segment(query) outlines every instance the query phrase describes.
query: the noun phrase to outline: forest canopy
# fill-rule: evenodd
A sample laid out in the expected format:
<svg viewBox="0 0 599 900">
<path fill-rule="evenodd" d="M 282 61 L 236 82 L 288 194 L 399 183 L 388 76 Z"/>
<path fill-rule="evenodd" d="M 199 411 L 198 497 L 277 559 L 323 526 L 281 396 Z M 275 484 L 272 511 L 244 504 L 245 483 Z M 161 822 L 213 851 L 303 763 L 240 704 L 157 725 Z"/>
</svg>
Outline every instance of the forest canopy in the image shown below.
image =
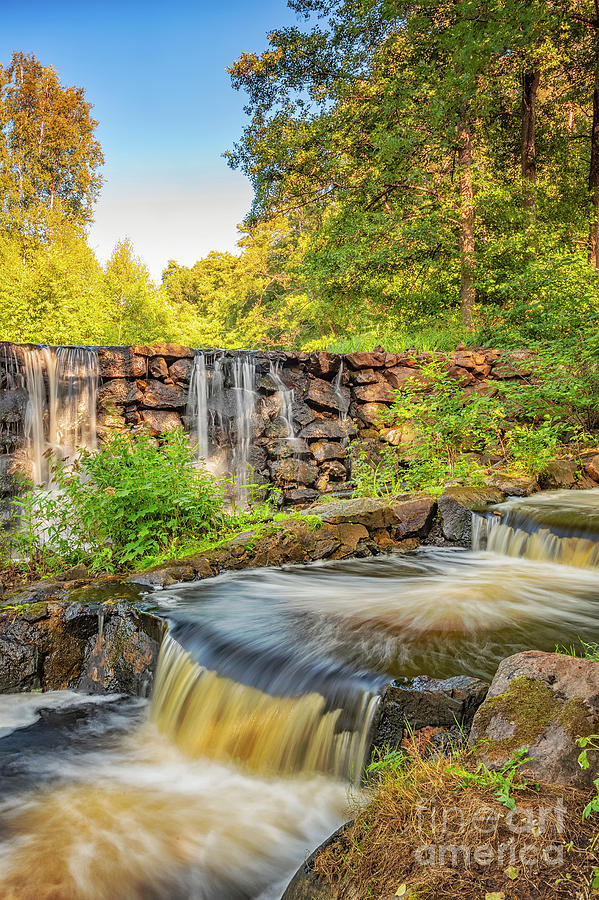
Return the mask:
<svg viewBox="0 0 599 900">
<path fill-rule="evenodd" d="M 239 254 L 213 252 L 189 268 L 171 261 L 156 286 L 128 240 L 121 241 L 104 267 L 88 247 L 85 234 L 101 184 L 102 155 L 89 105 L 82 89 L 62 86 L 54 69 L 18 52 L 0 72 L 0 310 L 4 339 L 58 342 L 119 343 L 168 340 L 199 346 L 365 349 L 380 343 L 393 350 L 409 346 L 453 347 L 460 340 L 509 346 L 572 340 L 596 328 L 599 299 L 599 25 L 595 4 L 584 0 L 458 0 L 416 3 L 392 0 L 288 0 L 299 24 L 272 30 L 262 53 L 250 49 L 230 66 L 232 85 L 246 95 L 247 125 L 237 144 L 227 152 L 229 164 L 252 179 L 255 201 L 241 228 Z"/>
</svg>

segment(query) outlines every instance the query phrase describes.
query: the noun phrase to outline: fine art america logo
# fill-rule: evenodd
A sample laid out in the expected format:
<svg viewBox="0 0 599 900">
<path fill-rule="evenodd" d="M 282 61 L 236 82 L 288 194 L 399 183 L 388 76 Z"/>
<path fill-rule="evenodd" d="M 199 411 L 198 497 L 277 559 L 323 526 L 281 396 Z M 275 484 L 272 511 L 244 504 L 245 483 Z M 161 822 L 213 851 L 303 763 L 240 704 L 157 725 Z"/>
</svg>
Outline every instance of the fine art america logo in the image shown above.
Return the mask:
<svg viewBox="0 0 599 900">
<path fill-rule="evenodd" d="M 518 806 L 504 813 L 490 807 L 482 806 L 468 816 L 461 808 L 419 803 L 416 807 L 418 833 L 423 840 L 415 852 L 416 862 L 422 866 L 497 866 L 503 868 L 521 865 L 526 867 L 547 866 L 562 866 L 564 845 L 559 839 L 564 830 L 565 805 L 560 797 L 553 806 Z"/>
</svg>

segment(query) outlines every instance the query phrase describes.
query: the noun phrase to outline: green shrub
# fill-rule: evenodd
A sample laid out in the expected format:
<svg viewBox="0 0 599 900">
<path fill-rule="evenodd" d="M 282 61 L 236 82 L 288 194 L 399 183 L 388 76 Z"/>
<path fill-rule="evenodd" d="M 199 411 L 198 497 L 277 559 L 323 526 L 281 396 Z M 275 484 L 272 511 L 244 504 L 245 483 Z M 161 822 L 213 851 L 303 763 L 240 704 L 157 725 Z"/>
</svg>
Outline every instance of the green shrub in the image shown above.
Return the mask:
<svg viewBox="0 0 599 900">
<path fill-rule="evenodd" d="M 115 434 L 107 439 L 95 454 L 83 449 L 74 465 L 56 463 L 53 474 L 58 491 L 32 491 L 18 502 L 21 512 L 21 528 L 17 535 L 18 550 L 31 558 L 55 556 L 72 563 L 83 559 L 95 570 L 113 571 L 133 566 L 143 558 L 159 552 L 173 542 L 201 536 L 222 509 L 225 501 L 224 484 L 194 463 L 194 451 L 182 428 L 165 435 L 160 445 L 147 432 Z"/>
</svg>

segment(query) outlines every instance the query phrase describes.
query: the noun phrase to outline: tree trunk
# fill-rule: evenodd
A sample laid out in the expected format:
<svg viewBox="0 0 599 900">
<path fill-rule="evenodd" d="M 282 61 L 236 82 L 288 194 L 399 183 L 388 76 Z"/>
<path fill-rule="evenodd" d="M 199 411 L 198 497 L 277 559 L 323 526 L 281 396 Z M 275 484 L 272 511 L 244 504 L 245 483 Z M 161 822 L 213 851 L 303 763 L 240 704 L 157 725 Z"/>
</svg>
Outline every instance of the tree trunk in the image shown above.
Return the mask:
<svg viewBox="0 0 599 900">
<path fill-rule="evenodd" d="M 459 189 L 461 206 L 460 225 L 461 279 L 460 290 L 461 316 L 463 324 L 468 327 L 472 326 L 473 309 L 476 298 L 476 293 L 474 277 L 474 268 L 475 236 L 474 232 L 475 220 L 472 168 L 472 156 L 471 133 L 466 115 L 462 113 L 458 128 L 459 148 L 458 152 L 459 172 Z"/>
<path fill-rule="evenodd" d="M 536 197 L 535 193 L 536 175 L 536 164 L 535 133 L 537 94 L 540 80 L 540 71 L 534 70 L 522 73 L 522 120 L 521 143 L 521 173 L 523 181 L 523 204 L 533 222 L 536 220 Z"/>
<path fill-rule="evenodd" d="M 595 75 L 593 97 L 593 116 L 591 136 L 591 147 L 589 177 L 589 189 L 592 207 L 592 215 L 590 229 L 590 244 L 589 261 L 594 269 L 599 268 L 599 31 L 595 31 L 597 46 L 595 60 Z"/>
</svg>

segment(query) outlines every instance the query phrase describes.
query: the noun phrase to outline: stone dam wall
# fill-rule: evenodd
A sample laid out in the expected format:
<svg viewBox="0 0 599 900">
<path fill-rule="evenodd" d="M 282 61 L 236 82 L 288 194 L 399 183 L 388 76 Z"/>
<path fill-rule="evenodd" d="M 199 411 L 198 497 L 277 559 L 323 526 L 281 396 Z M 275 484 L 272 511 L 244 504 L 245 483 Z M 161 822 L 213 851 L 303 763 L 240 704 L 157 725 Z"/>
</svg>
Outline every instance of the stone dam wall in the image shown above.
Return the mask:
<svg viewBox="0 0 599 900">
<path fill-rule="evenodd" d="M 203 366 L 237 366 L 241 358 L 252 373 L 251 400 L 245 444 L 246 462 L 256 482 L 279 488 L 286 503 L 310 502 L 322 494 L 346 491 L 351 476 L 347 445 L 354 438 L 378 443 L 381 439 L 379 419 L 389 408 L 397 390 L 409 379 L 419 377 L 419 371 L 430 355 L 408 351 L 401 353 L 379 351 L 344 354 L 292 352 L 201 351 L 170 344 L 150 346 L 116 346 L 92 348 L 94 356 L 94 431 L 100 441 L 109 433 L 144 424 L 156 437 L 180 424 L 194 434 L 198 426 L 190 409 L 190 386 L 200 357 Z M 33 394 L 50 390 L 50 357 L 62 349 L 0 343 L 0 498 L 5 504 L 15 489 L 15 473 L 31 471 L 32 412 L 36 399 Z M 450 374 L 462 380 L 465 393 L 493 391 L 492 381 L 523 378 L 530 374 L 527 364 L 532 354 L 525 350 L 503 354 L 493 349 L 458 349 L 442 356 Z M 213 410 L 205 411 L 215 442 L 225 446 L 240 425 L 239 398 L 225 388 L 217 416 Z M 41 389 L 31 374 L 31 358 L 38 359 Z M 77 414 L 92 418 L 92 411 L 79 408 Z M 48 421 L 37 422 L 38 431 L 49 428 Z M 37 410 L 38 418 L 49 418 L 48 410 Z M 382 439 L 397 440 L 397 433 L 383 434 Z M 227 419 L 229 433 L 222 423 Z"/>
</svg>

